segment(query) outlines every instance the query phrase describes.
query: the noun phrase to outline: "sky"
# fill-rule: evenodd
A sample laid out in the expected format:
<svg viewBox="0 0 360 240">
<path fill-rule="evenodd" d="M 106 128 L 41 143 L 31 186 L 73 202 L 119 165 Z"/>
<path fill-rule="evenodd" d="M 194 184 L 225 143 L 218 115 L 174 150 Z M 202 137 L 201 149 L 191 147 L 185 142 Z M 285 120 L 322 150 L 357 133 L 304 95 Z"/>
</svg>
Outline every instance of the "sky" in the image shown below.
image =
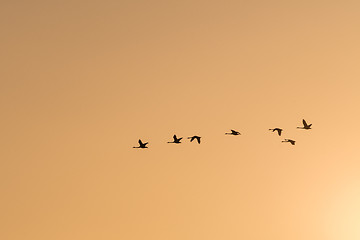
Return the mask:
<svg viewBox="0 0 360 240">
<path fill-rule="evenodd" d="M 277 1 L 273 0 L 245 1 L 188 1 L 100 0 L 88 1 L 70 1 L 1 1 L 0 6 L 0 66 L 0 129 L 0 192 L 0 238 L 6 240 L 121 239 L 132 240 L 237 239 L 268 240 L 358 240 L 360 235 L 360 151 L 358 146 L 360 89 L 360 1 Z M 303 119 L 313 124 L 311 130 L 297 129 Z M 184 138 L 181 144 L 167 144 L 174 134 Z M 148 149 L 134 149 L 139 138 L 148 143 Z M 186 138 L 193 135 L 202 136 L 202 143 L 189 142 Z M 281 138 L 267 129 L 275 127 L 284 128 Z M 231 129 L 237 129 L 243 135 L 236 136 L 224 135 Z M 280 142 L 285 138 L 296 139 L 296 146 Z"/>
</svg>

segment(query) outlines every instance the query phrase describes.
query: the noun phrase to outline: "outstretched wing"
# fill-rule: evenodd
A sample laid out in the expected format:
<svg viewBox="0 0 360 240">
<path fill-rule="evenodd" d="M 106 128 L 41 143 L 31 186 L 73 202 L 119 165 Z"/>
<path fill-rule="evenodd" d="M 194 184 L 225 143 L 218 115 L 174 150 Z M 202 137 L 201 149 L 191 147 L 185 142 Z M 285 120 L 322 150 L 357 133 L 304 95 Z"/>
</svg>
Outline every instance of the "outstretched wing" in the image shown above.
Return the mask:
<svg viewBox="0 0 360 240">
<path fill-rule="evenodd" d="M 295 141 L 290 141 L 292 145 L 295 145 Z"/>
<path fill-rule="evenodd" d="M 282 130 L 283 129 L 277 129 L 278 135 L 281 136 Z"/>
<path fill-rule="evenodd" d="M 196 137 L 191 137 L 190 142 L 192 142 L 195 138 Z"/>
<path fill-rule="evenodd" d="M 173 138 L 175 142 L 177 139 L 176 135 L 174 133 Z"/>
<path fill-rule="evenodd" d="M 143 144 L 145 145 L 143 146 L 145 146 L 149 143 L 147 142 Z"/>
<path fill-rule="evenodd" d="M 303 123 L 304 127 L 308 127 L 307 123 L 306 123 L 305 119 L 303 119 Z"/>
<path fill-rule="evenodd" d="M 232 134 L 241 134 L 239 132 L 235 130 L 231 130 L 232 132 Z"/>
<path fill-rule="evenodd" d="M 143 144 L 140 138 L 138 142 L 140 145 L 144 145 Z"/>
<path fill-rule="evenodd" d="M 180 140 L 184 138 L 181 138 L 183 137 L 176 139 L 179 141 L 182 141 Z"/>
<path fill-rule="evenodd" d="M 199 144 L 200 144 L 200 137 L 198 137 L 196 138 Z"/>
</svg>

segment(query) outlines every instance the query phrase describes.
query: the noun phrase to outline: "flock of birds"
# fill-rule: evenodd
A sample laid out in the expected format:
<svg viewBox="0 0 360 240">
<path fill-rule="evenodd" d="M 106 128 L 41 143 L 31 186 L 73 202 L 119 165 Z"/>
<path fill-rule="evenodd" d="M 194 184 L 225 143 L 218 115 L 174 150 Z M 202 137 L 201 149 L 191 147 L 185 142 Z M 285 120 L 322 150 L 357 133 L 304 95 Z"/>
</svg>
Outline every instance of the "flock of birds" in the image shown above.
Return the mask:
<svg viewBox="0 0 360 240">
<path fill-rule="evenodd" d="M 296 127 L 299 129 L 303 129 L 307 130 L 311 129 L 312 124 L 307 124 L 307 123 L 304 119 L 302 120 L 303 126 L 301 127 Z M 180 144 L 183 137 L 178 138 L 176 135 L 173 135 L 173 141 L 167 143 L 171 143 Z M 140 138 L 138 142 L 139 144 L 139 146 L 132 148 L 148 148 L 146 145 L 149 143 L 147 142 L 143 143 Z M 202 137 L 194 135 L 196 136 L 188 137 L 189 138 L 191 143 L 192 142 L 196 139 L 199 145 L 201 141 L 201 138 Z M 271 129 L 268 129 L 273 132 L 277 131 L 278 135 L 281 136 L 283 129 L 279 128 L 275 128 Z M 235 130 L 230 130 L 232 131 L 224 134 L 228 135 L 241 135 L 241 133 Z M 281 142 L 288 142 L 294 145 L 296 141 L 291 139 L 285 139 Z"/>
</svg>

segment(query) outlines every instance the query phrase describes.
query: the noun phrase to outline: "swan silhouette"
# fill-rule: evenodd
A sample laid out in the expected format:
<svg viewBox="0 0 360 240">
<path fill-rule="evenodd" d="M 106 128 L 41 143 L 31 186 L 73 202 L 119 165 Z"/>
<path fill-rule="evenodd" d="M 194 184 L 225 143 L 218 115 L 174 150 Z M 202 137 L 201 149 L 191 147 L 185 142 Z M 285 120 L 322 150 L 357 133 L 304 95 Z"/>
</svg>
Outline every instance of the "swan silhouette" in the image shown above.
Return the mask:
<svg viewBox="0 0 360 240">
<path fill-rule="evenodd" d="M 289 139 L 283 139 L 285 140 L 281 142 L 289 142 L 293 145 L 295 145 L 295 142 L 297 141 Z"/>
<path fill-rule="evenodd" d="M 306 129 L 307 130 L 311 129 L 312 124 L 310 124 L 308 125 L 305 120 L 304 118 L 302 122 L 303 122 L 303 127 L 298 127 L 296 128 L 302 129 Z"/>
<path fill-rule="evenodd" d="M 138 144 L 139 142 L 139 146 L 137 147 L 132 147 L 135 148 L 149 148 L 146 146 L 148 143 L 149 142 L 144 143 L 140 140 L 142 139 L 139 139 Z"/>
<path fill-rule="evenodd" d="M 277 128 L 273 128 L 275 129 L 268 129 L 271 131 L 273 131 L 271 132 L 277 131 L 279 136 L 281 136 L 281 134 L 283 130 L 284 129 Z"/>
<path fill-rule="evenodd" d="M 233 135 L 241 135 L 241 133 L 237 131 L 233 130 L 231 130 L 231 133 L 226 133 L 224 134 Z"/>
<path fill-rule="evenodd" d="M 176 134 L 175 136 L 174 134 L 173 137 L 174 141 L 172 142 L 167 142 L 170 143 L 174 143 L 178 144 L 182 142 L 179 141 L 181 141 L 182 137 L 181 138 L 177 138 Z"/>
<path fill-rule="evenodd" d="M 189 140 L 190 138 L 190 142 L 191 142 L 196 139 L 199 145 L 200 143 L 200 141 L 201 137 L 197 136 L 191 136 L 193 137 L 188 137 Z"/>
</svg>

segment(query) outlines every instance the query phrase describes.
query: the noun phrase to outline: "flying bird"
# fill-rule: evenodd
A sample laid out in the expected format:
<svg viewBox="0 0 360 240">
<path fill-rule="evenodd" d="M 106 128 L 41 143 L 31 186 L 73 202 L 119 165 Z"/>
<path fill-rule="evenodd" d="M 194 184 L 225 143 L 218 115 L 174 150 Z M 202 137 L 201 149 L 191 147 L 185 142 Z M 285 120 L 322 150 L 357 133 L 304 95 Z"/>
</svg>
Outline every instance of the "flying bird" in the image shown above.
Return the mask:
<svg viewBox="0 0 360 240">
<path fill-rule="evenodd" d="M 306 129 L 307 130 L 311 129 L 312 124 L 309 124 L 309 126 L 303 118 L 303 122 L 302 120 L 304 126 L 302 127 L 298 127 L 296 128 L 302 129 Z"/>
<path fill-rule="evenodd" d="M 181 138 L 177 138 L 176 134 L 175 136 L 174 134 L 173 137 L 174 141 L 172 142 L 167 142 L 170 143 L 174 143 L 178 144 L 182 142 L 179 141 L 181 141 L 182 137 Z"/>
<path fill-rule="evenodd" d="M 281 142 L 289 142 L 293 145 L 295 145 L 295 142 L 297 141 L 289 139 L 283 139 L 285 140 Z"/>
<path fill-rule="evenodd" d="M 190 138 L 190 142 L 191 142 L 196 139 L 199 145 L 200 143 L 200 141 L 201 137 L 197 136 L 191 136 L 193 137 L 188 137 L 189 140 Z"/>
<path fill-rule="evenodd" d="M 271 132 L 277 131 L 279 136 L 281 136 L 281 134 L 283 130 L 284 129 L 277 128 L 273 128 L 275 129 L 268 129 L 271 131 L 273 131 Z"/>
<path fill-rule="evenodd" d="M 241 135 L 241 133 L 237 131 L 233 130 L 231 130 L 231 133 L 226 133 L 224 134 L 233 135 Z"/>
<path fill-rule="evenodd" d="M 140 140 L 142 139 L 139 139 L 138 144 L 139 142 L 139 146 L 137 147 L 132 147 L 135 148 L 149 148 L 146 146 L 148 143 L 149 142 L 144 143 Z"/>
</svg>

